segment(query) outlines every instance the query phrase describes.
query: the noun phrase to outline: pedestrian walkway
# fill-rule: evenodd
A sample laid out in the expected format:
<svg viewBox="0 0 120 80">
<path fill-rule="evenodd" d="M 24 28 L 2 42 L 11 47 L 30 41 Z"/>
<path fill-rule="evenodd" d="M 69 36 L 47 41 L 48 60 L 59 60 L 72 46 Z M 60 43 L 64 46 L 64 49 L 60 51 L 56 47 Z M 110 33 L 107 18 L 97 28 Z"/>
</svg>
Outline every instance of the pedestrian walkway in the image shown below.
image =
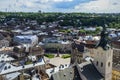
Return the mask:
<svg viewBox="0 0 120 80">
<path fill-rule="evenodd" d="M 70 58 L 65 59 L 61 58 L 61 54 L 60 57 L 57 57 L 50 59 L 46 57 L 44 57 L 45 61 L 48 63 L 52 64 L 56 66 L 60 66 L 61 64 L 66 65 L 64 64 L 69 64 L 70 62 Z"/>
</svg>

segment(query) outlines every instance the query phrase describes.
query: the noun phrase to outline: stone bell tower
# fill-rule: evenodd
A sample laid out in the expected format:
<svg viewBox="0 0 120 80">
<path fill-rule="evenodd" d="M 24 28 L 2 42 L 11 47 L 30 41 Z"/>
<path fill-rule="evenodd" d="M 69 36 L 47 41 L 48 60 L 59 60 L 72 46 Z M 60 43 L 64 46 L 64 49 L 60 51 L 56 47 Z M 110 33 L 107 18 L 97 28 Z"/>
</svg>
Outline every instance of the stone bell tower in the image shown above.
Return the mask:
<svg viewBox="0 0 120 80">
<path fill-rule="evenodd" d="M 70 61 L 71 64 L 78 63 L 79 64 L 83 62 L 83 54 L 85 53 L 84 49 L 85 51 L 85 47 L 83 43 L 79 44 L 76 44 L 75 42 L 73 43 L 72 43 L 71 56 L 71 63 Z"/>
<path fill-rule="evenodd" d="M 104 76 L 104 80 L 112 80 L 112 67 L 113 53 L 113 48 L 112 50 L 111 46 L 108 45 L 108 37 L 107 39 L 108 35 L 107 34 L 109 33 L 106 33 L 106 29 L 107 28 L 103 27 L 103 31 L 101 33 L 101 38 L 99 42 L 94 50 L 94 62 L 93 62 L 98 71 Z"/>
</svg>

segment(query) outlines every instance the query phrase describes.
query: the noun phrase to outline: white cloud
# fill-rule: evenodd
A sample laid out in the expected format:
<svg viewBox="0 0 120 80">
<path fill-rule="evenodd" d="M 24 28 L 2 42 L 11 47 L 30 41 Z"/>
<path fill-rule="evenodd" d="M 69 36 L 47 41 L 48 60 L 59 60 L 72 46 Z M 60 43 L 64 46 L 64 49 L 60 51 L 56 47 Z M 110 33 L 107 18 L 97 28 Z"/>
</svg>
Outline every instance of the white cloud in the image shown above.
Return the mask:
<svg viewBox="0 0 120 80">
<path fill-rule="evenodd" d="M 49 12 L 49 11 L 61 11 L 57 9 L 52 5 L 56 3 L 59 3 L 59 2 L 70 2 L 74 0 L 20 0 L 17 2 L 18 5 L 17 6 L 22 7 L 23 6 L 23 9 L 24 7 L 33 9 L 33 12 L 34 10 L 37 11 L 37 10 L 48 11 Z M 35 9 L 36 9 L 36 10 Z"/>
<path fill-rule="evenodd" d="M 17 4 L 20 6 L 22 6 L 23 5 L 30 8 L 30 7 L 34 7 L 34 4 L 32 2 L 28 1 L 23 1 L 25 2 L 22 1 Z"/>
<path fill-rule="evenodd" d="M 116 12 L 120 12 L 120 0 L 94 0 L 96 1 L 91 1 L 87 3 L 80 3 L 80 4 L 75 6 L 74 9 L 77 11 L 88 12 L 92 12 L 105 13 L 103 12 L 108 13 L 112 12 L 112 13 Z"/>
<path fill-rule="evenodd" d="M 34 2 L 45 3 L 49 3 L 62 2 L 70 2 L 74 0 L 25 0 L 27 1 Z"/>
<path fill-rule="evenodd" d="M 53 5 L 57 3 L 57 4 L 61 2 L 75 2 L 74 0 L 0 0 L 0 11 L 6 11 L 6 9 L 9 11 L 20 11 L 31 12 L 35 12 L 39 10 L 50 12 L 52 11 L 56 12 L 60 11 L 58 12 L 96 12 L 100 13 L 107 12 L 105 13 L 114 12 L 118 12 L 116 13 L 120 12 L 120 0 L 93 0 L 83 3 L 79 3 L 79 5 L 77 5 L 73 8 L 72 9 L 68 8 L 70 9 L 64 8 L 65 9 L 58 8 L 55 6 Z M 60 4 L 62 5 L 64 3 Z"/>
<path fill-rule="evenodd" d="M 51 0 L 49 1 L 58 2 L 70 2 L 74 0 Z"/>
</svg>

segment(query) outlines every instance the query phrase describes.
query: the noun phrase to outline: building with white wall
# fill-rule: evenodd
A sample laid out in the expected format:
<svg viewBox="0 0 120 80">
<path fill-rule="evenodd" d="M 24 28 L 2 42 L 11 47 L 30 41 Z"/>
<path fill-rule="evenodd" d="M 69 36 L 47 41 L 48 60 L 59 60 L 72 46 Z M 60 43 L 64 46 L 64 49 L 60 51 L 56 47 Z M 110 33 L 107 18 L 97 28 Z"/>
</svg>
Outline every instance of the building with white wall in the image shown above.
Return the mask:
<svg viewBox="0 0 120 80">
<path fill-rule="evenodd" d="M 37 43 L 38 45 L 38 37 L 35 35 L 18 35 L 20 36 L 15 36 L 13 40 L 15 43 L 20 44 L 29 44 L 31 47 L 36 45 Z"/>
</svg>

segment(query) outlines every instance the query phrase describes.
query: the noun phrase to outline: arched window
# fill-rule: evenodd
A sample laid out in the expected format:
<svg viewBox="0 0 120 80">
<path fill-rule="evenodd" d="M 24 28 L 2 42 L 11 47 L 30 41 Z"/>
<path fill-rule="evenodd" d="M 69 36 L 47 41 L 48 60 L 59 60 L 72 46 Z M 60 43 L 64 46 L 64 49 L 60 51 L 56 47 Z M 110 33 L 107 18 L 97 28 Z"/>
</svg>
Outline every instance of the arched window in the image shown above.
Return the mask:
<svg viewBox="0 0 120 80">
<path fill-rule="evenodd" d="M 96 63 L 96 66 L 98 66 L 99 62 L 98 64 L 98 60 Z"/>
<path fill-rule="evenodd" d="M 101 61 L 101 67 L 103 67 L 103 63 Z"/>
<path fill-rule="evenodd" d="M 110 62 L 108 62 L 108 67 L 110 67 Z"/>
</svg>

